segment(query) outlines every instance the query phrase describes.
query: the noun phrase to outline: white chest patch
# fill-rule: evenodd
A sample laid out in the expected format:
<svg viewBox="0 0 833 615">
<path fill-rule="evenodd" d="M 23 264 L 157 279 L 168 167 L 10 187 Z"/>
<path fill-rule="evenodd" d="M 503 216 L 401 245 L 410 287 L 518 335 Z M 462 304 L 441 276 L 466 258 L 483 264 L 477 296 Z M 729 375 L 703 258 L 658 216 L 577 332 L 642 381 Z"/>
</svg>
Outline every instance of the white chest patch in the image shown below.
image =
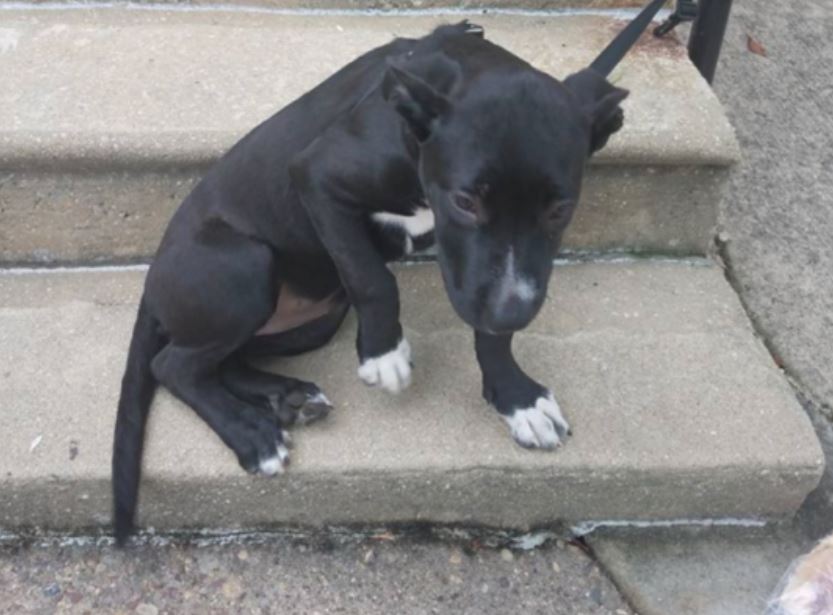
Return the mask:
<svg viewBox="0 0 833 615">
<path fill-rule="evenodd" d="M 435 223 L 433 211 L 428 207 L 420 207 L 412 214 L 408 216 L 386 212 L 378 212 L 371 215 L 371 217 L 375 222 L 385 226 L 391 226 L 402 229 L 405 233 L 406 237 L 406 252 L 409 253 L 413 251 L 413 239 L 424 235 L 432 231 Z"/>
</svg>

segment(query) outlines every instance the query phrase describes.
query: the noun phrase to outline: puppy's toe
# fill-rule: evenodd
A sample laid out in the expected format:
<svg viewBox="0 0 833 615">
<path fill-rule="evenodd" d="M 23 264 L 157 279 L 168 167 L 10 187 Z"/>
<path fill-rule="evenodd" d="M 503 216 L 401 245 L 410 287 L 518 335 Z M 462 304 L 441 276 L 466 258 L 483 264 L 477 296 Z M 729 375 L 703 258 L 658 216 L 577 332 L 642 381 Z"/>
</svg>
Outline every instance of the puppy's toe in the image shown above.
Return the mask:
<svg viewBox="0 0 833 615">
<path fill-rule="evenodd" d="M 477 36 L 483 38 L 485 34 L 484 28 L 479 25 L 471 23 L 467 20 L 464 22 L 464 32 L 467 34 Z"/>
<path fill-rule="evenodd" d="M 411 382 L 411 350 L 408 341 L 403 338 L 394 350 L 377 357 L 364 359 L 358 370 L 359 378 L 366 384 L 370 386 L 379 386 L 389 392 L 394 393 L 399 393 L 409 386 Z"/>
<path fill-rule="evenodd" d="M 271 476 L 281 473 L 284 471 L 283 465 L 277 455 L 267 459 L 261 460 L 259 466 L 259 472 L 264 475 Z"/>
<path fill-rule="evenodd" d="M 299 424 L 303 425 L 311 423 L 324 418 L 328 415 L 333 408 L 333 405 L 323 392 L 316 388 L 313 392 L 304 392 L 300 391 L 294 392 L 287 397 L 287 403 L 292 409 L 296 417 L 295 421 Z"/>
<path fill-rule="evenodd" d="M 570 432 L 570 428 L 552 394 L 548 394 L 537 399 L 534 406 L 515 410 L 513 414 L 501 415 L 509 426 L 513 437 L 518 444 L 527 448 L 536 448 L 551 449 L 560 445 Z"/>
<path fill-rule="evenodd" d="M 563 415 L 559 405 L 550 391 L 547 396 L 538 398 L 535 407 L 546 415 L 553 423 L 560 438 L 563 439 L 572 434 L 571 427 Z"/>
<path fill-rule="evenodd" d="M 269 457 L 261 460 L 259 464 L 259 473 L 268 476 L 272 476 L 283 473 L 289 464 L 289 452 L 286 446 L 283 442 L 276 443 L 276 451 L 275 455 Z"/>
</svg>

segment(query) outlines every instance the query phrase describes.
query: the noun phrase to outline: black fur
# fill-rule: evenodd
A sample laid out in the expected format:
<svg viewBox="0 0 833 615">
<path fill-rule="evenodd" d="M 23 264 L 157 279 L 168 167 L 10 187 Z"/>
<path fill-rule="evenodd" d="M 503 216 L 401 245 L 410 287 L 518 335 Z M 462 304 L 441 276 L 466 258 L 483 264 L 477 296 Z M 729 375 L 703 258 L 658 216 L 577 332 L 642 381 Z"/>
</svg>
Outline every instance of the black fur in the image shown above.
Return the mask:
<svg viewBox="0 0 833 615">
<path fill-rule="evenodd" d="M 284 429 L 294 423 L 327 415 L 317 387 L 312 383 L 256 371 L 244 361 L 249 354 L 296 354 L 327 343 L 352 305 L 359 320 L 358 355 L 362 363 L 389 353 L 402 342 L 397 285 L 385 262 L 401 257 L 409 246 L 436 237 L 444 282 L 454 308 L 476 330 L 476 351 L 483 373 L 485 397 L 505 416 L 531 404 L 548 390 L 525 375 L 511 356 L 512 333 L 531 322 L 545 298 L 552 259 L 577 202 L 585 161 L 622 124 L 619 103 L 626 94 L 597 75 L 582 74 L 561 83 L 485 39 L 481 28 L 467 23 L 441 27 L 422 39 L 398 39 L 364 55 L 251 131 L 216 164 L 175 212 L 148 273 L 122 385 L 113 456 L 114 521 L 119 545 L 133 528 L 145 421 L 157 382 L 194 409 L 238 457 L 243 468 L 255 473 L 283 447 Z M 330 302 L 329 313 L 295 329 L 271 335 L 257 335 L 274 311 L 282 292 Z M 401 228 L 375 224 L 371 214 L 385 212 L 406 216 L 429 205 L 435 218 L 435 232 L 409 239 Z M 514 273 L 526 280 L 523 293 L 511 286 Z"/>
<path fill-rule="evenodd" d="M 156 322 L 142 301 L 139 308 L 128 355 L 127 364 L 122 384 L 114 437 L 114 454 L 112 462 L 115 536 L 118 543 L 122 544 L 132 530 L 132 522 L 136 505 L 141 469 L 141 458 L 146 422 L 156 387 L 156 382 L 151 373 L 150 362 L 164 344 L 164 339 Z"/>
</svg>

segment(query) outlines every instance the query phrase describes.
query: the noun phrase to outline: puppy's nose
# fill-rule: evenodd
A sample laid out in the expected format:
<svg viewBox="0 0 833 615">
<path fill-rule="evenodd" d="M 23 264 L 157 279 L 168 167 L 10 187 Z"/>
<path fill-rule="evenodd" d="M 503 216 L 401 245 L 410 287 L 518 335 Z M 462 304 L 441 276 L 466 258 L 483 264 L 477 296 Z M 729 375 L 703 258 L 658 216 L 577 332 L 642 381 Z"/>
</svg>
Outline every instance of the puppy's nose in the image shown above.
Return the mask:
<svg viewBox="0 0 833 615">
<path fill-rule="evenodd" d="M 494 303 L 487 312 L 485 320 L 488 329 L 497 333 L 506 333 L 515 331 L 525 328 L 533 319 L 537 311 L 536 302 L 526 297 L 512 293 L 499 302 Z"/>
</svg>

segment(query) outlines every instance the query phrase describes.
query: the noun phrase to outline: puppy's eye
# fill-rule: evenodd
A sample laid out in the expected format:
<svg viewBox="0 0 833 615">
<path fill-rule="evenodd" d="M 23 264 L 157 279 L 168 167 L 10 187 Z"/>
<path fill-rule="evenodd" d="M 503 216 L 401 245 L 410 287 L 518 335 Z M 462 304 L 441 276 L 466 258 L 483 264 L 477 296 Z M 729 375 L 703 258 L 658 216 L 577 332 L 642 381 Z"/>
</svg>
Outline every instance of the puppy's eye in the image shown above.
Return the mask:
<svg viewBox="0 0 833 615">
<path fill-rule="evenodd" d="M 546 212 L 546 224 L 552 227 L 559 226 L 568 222 L 573 208 L 573 202 L 570 200 L 561 200 L 553 203 L 549 206 Z"/>
<path fill-rule="evenodd" d="M 478 207 L 474 197 L 463 193 L 457 193 L 455 196 L 455 204 L 457 208 L 463 211 L 463 212 L 476 215 Z"/>
<path fill-rule="evenodd" d="M 456 211 L 461 221 L 471 224 L 476 223 L 481 216 L 482 210 L 480 200 L 477 196 L 457 191 L 454 195 L 452 200 Z"/>
</svg>

